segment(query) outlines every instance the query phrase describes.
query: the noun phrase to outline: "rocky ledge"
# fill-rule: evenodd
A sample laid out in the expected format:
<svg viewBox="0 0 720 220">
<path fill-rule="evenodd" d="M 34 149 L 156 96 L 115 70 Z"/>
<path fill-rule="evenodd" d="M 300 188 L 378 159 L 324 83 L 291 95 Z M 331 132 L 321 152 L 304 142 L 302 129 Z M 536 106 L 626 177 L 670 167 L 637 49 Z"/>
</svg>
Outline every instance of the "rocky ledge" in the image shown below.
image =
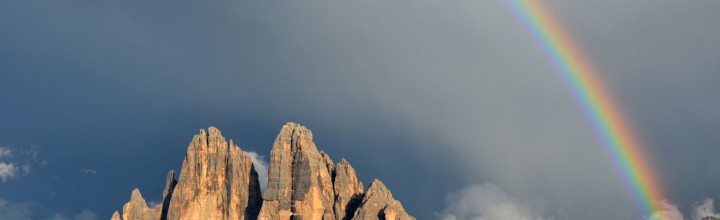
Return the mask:
<svg viewBox="0 0 720 220">
<path fill-rule="evenodd" d="M 376 179 L 370 185 L 366 193 L 353 168 L 345 159 L 335 165 L 328 155 L 318 150 L 313 141 L 313 136 L 310 130 L 296 123 L 287 123 L 281 130 L 274 143 L 271 151 L 267 190 L 262 196 L 257 173 L 250 158 L 232 140 L 226 141 L 217 128 L 211 127 L 194 136 L 188 148 L 179 177 L 176 181 L 174 171 L 169 171 L 161 203 L 149 208 L 138 189 L 133 190 L 130 201 L 123 206 L 122 215 L 117 211 L 112 215 L 111 220 L 125 220 L 242 219 L 285 220 L 293 219 L 310 220 L 351 220 L 358 219 L 369 220 L 373 219 L 406 220 L 416 219 L 406 212 L 399 201 L 395 200 L 383 183 Z"/>
</svg>

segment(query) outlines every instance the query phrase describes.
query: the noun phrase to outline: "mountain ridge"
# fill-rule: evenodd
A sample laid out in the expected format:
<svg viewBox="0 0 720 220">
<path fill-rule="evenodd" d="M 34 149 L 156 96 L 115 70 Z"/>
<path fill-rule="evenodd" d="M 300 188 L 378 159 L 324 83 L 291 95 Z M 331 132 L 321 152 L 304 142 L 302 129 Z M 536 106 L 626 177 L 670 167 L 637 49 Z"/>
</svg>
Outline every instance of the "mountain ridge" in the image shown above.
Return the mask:
<svg viewBox="0 0 720 220">
<path fill-rule="evenodd" d="M 318 150 L 313 141 L 312 131 L 299 124 L 288 121 L 282 128 L 275 140 L 270 155 L 267 190 L 261 195 L 258 174 L 250 157 L 243 152 L 232 140 L 226 140 L 218 128 L 210 126 L 207 130 L 201 129 L 190 141 L 178 180 L 171 169 L 167 175 L 162 201 L 153 207 L 148 206 L 137 188 L 132 191 L 130 201 L 123 206 L 122 213 L 115 211 L 110 220 L 221 219 L 261 219 L 265 220 L 314 219 L 330 220 L 381 219 L 414 220 L 404 209 L 399 201 L 395 200 L 390 192 L 381 181 L 375 179 L 366 192 L 353 167 L 343 158 L 336 165 L 325 152 Z"/>
</svg>

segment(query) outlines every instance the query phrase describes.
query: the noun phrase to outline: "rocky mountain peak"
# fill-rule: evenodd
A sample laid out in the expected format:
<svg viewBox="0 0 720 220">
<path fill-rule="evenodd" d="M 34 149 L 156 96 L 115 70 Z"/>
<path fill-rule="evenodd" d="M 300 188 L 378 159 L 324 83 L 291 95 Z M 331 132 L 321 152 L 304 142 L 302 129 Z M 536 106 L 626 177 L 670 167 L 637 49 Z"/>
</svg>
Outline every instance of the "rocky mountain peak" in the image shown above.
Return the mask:
<svg viewBox="0 0 720 220">
<path fill-rule="evenodd" d="M 132 192 L 130 201 L 123 207 L 123 219 L 139 219 L 143 220 L 158 219 L 160 218 L 160 207 L 154 208 L 150 208 L 142 196 L 139 189 L 135 188 Z"/>
<path fill-rule="evenodd" d="M 313 141 L 313 135 L 311 131 L 305 127 L 299 124 L 291 122 L 287 122 L 282 128 L 275 141 L 273 145 L 272 151 L 281 151 L 293 153 L 299 151 L 303 151 L 319 153 Z"/>
<path fill-rule="evenodd" d="M 214 127 L 209 127 L 207 132 L 200 130 L 200 134 L 194 136 L 188 149 L 177 184 L 173 187 L 167 215 L 167 219 L 255 219 L 261 200 L 259 193 L 259 185 L 257 173 L 253 168 L 251 160 L 231 139 L 228 143 L 221 134 L 220 130 Z M 168 177 L 169 182 L 173 179 Z M 165 185 L 173 185 L 169 183 Z"/>
<path fill-rule="evenodd" d="M 359 208 L 355 213 L 355 217 L 359 219 L 371 219 L 379 217 L 382 219 L 413 219 L 415 218 L 406 213 L 400 202 L 394 199 L 391 193 L 383 183 L 376 178 L 371 184 L 362 201 Z"/>
<path fill-rule="evenodd" d="M 268 177 L 268 186 L 263 199 L 259 186 L 258 175 L 250 158 L 231 140 L 227 141 L 216 127 L 201 130 L 191 139 L 178 179 L 172 170 L 167 174 L 162 202 L 154 207 L 148 207 L 138 188 L 133 190 L 130 201 L 123 207 L 122 219 L 117 211 L 112 215 L 112 220 L 203 219 L 279 219 L 283 220 L 296 219 L 350 220 L 355 219 L 413 219 L 392 196 L 388 189 L 378 179 L 373 182 L 365 194 L 362 182 L 357 179 L 356 171 L 344 157 L 338 164 L 334 164 L 327 153 L 317 150 L 310 130 L 296 123 L 286 123 L 274 141 L 270 156 L 270 163 Z"/>
<path fill-rule="evenodd" d="M 138 188 L 134 188 L 131 194 L 131 201 L 140 201 L 145 202 L 144 199 L 143 199 L 139 189 Z"/>
<path fill-rule="evenodd" d="M 120 215 L 118 211 L 115 211 L 112 216 L 111 219 L 112 220 L 121 220 L 121 219 Z"/>
</svg>

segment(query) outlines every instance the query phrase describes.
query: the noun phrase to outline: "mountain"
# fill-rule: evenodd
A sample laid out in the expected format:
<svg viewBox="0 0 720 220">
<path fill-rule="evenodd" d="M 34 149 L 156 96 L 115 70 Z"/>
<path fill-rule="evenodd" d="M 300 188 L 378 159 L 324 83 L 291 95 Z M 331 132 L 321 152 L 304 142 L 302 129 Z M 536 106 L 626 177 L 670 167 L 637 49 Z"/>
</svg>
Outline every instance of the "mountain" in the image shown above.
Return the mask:
<svg viewBox="0 0 720 220">
<path fill-rule="evenodd" d="M 366 193 L 353 168 L 344 158 L 336 165 L 324 151 L 319 151 L 313 141 L 313 136 L 310 130 L 296 123 L 286 123 L 275 140 L 271 151 L 267 190 L 261 195 L 258 175 L 249 156 L 231 140 L 227 141 L 216 127 L 211 127 L 196 134 L 190 143 L 178 179 L 172 170 L 168 173 L 162 202 L 152 207 L 148 206 L 138 188 L 132 191 L 130 201 L 123 206 L 122 215 L 117 211 L 112 215 L 111 220 L 157 220 L 242 219 L 285 220 L 293 219 L 311 220 L 347 220 L 364 219 L 415 220 L 404 209 L 399 201 L 395 200 L 390 192 L 383 183 L 376 179 L 370 185 Z"/>
</svg>

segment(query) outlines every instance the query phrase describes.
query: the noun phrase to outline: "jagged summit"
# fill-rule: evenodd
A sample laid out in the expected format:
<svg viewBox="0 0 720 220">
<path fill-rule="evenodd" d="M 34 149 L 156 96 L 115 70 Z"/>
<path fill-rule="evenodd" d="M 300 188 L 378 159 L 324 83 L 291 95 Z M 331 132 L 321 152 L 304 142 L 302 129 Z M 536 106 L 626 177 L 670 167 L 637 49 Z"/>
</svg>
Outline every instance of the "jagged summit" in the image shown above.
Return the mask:
<svg viewBox="0 0 720 220">
<path fill-rule="evenodd" d="M 142 196 L 139 189 L 138 188 L 134 188 L 131 194 L 131 200 L 143 200 Z"/>
<path fill-rule="evenodd" d="M 287 122 L 282 128 L 275 141 L 273 145 L 272 151 L 285 151 L 293 153 L 299 151 L 304 151 L 313 152 L 317 153 L 318 151 L 313 141 L 313 135 L 311 131 L 305 127 L 297 123 L 291 122 Z"/>
<path fill-rule="evenodd" d="M 130 201 L 125 205 L 123 207 L 123 219 L 140 219 L 145 220 L 156 219 L 160 218 L 161 207 L 157 206 L 152 208 L 148 207 L 147 203 L 142 196 L 139 189 L 135 188 L 132 192 Z"/>
<path fill-rule="evenodd" d="M 270 164 L 268 176 L 268 186 L 263 197 L 260 190 L 258 176 L 251 159 L 232 140 L 226 141 L 218 128 L 201 129 L 190 142 L 178 180 L 172 170 L 167 174 L 162 203 L 149 208 L 138 189 L 133 190 L 130 201 L 123 207 L 122 216 L 116 211 L 112 216 L 111 220 L 204 219 L 262 219 L 273 220 L 306 219 L 341 220 L 364 219 L 413 219 L 393 197 L 387 188 L 378 180 L 373 181 L 367 193 L 349 162 L 343 158 L 335 165 L 328 155 L 318 150 L 313 141 L 312 131 L 299 124 L 290 122 L 283 126 L 274 143 L 270 155 Z"/>
</svg>

